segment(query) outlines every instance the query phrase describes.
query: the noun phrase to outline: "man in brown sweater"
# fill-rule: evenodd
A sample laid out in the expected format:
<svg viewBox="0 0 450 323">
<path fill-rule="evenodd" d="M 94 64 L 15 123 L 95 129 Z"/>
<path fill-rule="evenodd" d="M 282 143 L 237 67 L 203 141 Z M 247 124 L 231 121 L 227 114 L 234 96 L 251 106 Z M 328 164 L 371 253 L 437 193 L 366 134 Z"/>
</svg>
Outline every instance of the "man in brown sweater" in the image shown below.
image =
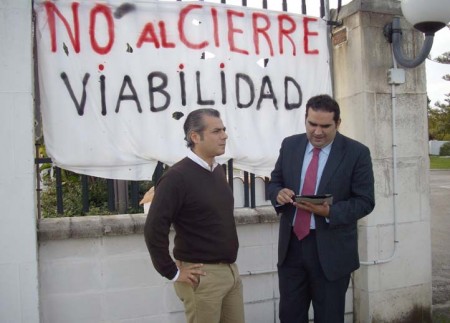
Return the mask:
<svg viewBox="0 0 450 323">
<path fill-rule="evenodd" d="M 225 174 L 214 158 L 224 153 L 227 135 L 218 111 L 213 109 L 199 109 L 191 112 L 187 117 L 184 125 L 185 139 L 190 150 L 188 156 L 171 167 L 160 179 L 155 190 L 155 194 L 147 217 L 144 232 L 146 242 L 155 269 L 163 276 L 173 281 L 176 293 L 185 306 L 187 323 L 244 323 L 244 311 L 242 285 L 237 266 L 235 263 L 239 246 L 233 212 L 234 208 L 233 194 L 226 180 Z M 171 224 L 175 230 L 173 254 L 175 262 L 169 254 L 169 233 Z"/>
</svg>

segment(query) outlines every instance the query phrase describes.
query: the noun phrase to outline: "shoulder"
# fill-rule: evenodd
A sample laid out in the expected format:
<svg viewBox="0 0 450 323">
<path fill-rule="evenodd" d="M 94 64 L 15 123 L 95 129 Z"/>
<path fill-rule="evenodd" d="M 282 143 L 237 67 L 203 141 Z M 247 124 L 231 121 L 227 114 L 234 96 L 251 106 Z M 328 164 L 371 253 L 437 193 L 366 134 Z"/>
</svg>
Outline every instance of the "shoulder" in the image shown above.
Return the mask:
<svg viewBox="0 0 450 323">
<path fill-rule="evenodd" d="M 173 179 L 175 180 L 179 179 L 185 174 L 189 173 L 188 171 L 192 166 L 194 163 L 187 157 L 183 159 L 174 164 L 168 168 L 161 178 L 160 181 Z"/>
<path fill-rule="evenodd" d="M 370 151 L 368 147 L 362 143 L 356 140 L 346 136 L 339 133 L 338 132 L 335 139 L 335 144 L 336 142 L 337 146 L 341 146 L 345 149 L 348 149 L 354 151 L 358 151 L 362 153 L 366 153 L 370 154 Z"/>
<path fill-rule="evenodd" d="M 306 134 L 302 133 L 303 134 L 297 134 L 289 136 L 283 139 L 282 145 L 286 145 L 297 144 L 302 141 L 307 139 Z"/>
<path fill-rule="evenodd" d="M 190 160 L 188 157 L 185 157 L 174 164 L 170 167 L 168 171 L 172 170 L 173 171 L 178 171 L 188 167 L 192 164 L 191 158 Z"/>
<path fill-rule="evenodd" d="M 335 141 L 338 143 L 344 144 L 344 145 L 353 147 L 358 148 L 365 148 L 367 149 L 368 147 L 359 141 L 356 140 L 346 136 L 338 132 L 336 135 Z"/>
<path fill-rule="evenodd" d="M 186 157 L 171 166 L 166 170 L 157 183 L 155 189 L 155 195 L 164 194 L 160 192 L 170 192 L 170 194 L 174 194 L 174 192 L 182 192 L 186 190 L 189 185 L 192 181 L 193 167 L 196 164 Z"/>
</svg>

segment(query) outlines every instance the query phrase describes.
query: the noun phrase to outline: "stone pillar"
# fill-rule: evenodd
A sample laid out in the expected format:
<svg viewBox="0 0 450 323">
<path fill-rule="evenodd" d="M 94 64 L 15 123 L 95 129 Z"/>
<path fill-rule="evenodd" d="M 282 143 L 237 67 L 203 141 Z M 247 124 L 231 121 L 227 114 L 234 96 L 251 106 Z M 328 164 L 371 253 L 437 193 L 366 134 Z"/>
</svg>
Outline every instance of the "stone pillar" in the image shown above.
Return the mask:
<svg viewBox="0 0 450 323">
<path fill-rule="evenodd" d="M 0 1 L 0 70 L 0 146 L 2 150 L 0 161 L 0 203 L 1 207 L 0 222 L 0 322 L 39 322 L 39 310 L 37 256 L 35 179 L 34 162 L 33 75 L 32 1 L 21 0 L 19 1 Z"/>
<path fill-rule="evenodd" d="M 395 15 L 402 16 L 398 1 L 378 0 L 355 0 L 342 8 L 338 18 L 343 20 L 343 27 L 333 28 L 334 94 L 342 109 L 341 132 L 364 143 L 370 148 L 373 160 L 375 177 L 376 207 L 371 214 L 359 222 L 359 245 L 361 262 L 365 263 L 353 274 L 354 297 L 354 322 L 431 322 L 432 289 L 429 191 L 429 175 L 426 85 L 425 64 L 413 69 L 405 69 L 405 83 L 396 85 L 389 84 L 388 71 L 394 66 L 390 43 L 384 38 L 383 28 Z M 415 57 L 420 49 L 423 39 L 402 17 L 401 23 L 403 34 L 403 51 L 407 57 Z M 395 76 L 402 75 L 403 71 L 395 71 Z"/>
</svg>

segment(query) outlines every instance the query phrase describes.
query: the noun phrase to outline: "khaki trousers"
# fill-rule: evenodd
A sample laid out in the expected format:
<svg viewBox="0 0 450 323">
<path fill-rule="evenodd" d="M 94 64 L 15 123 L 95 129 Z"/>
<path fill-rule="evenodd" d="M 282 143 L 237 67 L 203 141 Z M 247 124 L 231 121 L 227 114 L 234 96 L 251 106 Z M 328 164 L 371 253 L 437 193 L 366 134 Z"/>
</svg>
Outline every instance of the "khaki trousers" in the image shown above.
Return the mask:
<svg viewBox="0 0 450 323">
<path fill-rule="evenodd" d="M 194 287 L 186 283 L 180 282 L 175 282 L 174 287 L 177 295 L 184 304 L 187 323 L 244 323 L 243 287 L 236 264 L 204 264 L 202 268 L 207 274 L 201 277 L 198 285 Z M 180 266 L 185 266 L 192 265 L 192 263 L 182 262 Z"/>
</svg>

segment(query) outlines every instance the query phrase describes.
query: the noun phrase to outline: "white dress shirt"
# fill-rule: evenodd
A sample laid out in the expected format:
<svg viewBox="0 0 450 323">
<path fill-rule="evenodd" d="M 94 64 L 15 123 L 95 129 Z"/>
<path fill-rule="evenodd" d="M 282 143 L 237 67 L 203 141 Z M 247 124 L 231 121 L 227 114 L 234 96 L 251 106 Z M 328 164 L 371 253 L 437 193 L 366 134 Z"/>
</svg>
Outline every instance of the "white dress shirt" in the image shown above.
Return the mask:
<svg viewBox="0 0 450 323">
<path fill-rule="evenodd" d="M 322 148 L 319 154 L 318 169 L 316 185 L 315 190 L 315 194 L 316 194 L 324 168 L 328 159 L 332 146 L 332 142 L 326 146 Z M 306 171 L 312 159 L 314 146 L 309 142 L 308 142 L 304 156 L 302 168 L 301 173 L 301 179 L 299 191 L 300 193 L 302 190 Z M 310 229 L 315 229 L 315 220 L 314 216 L 311 216 Z M 296 214 L 295 213 L 293 223 L 295 223 Z M 327 223 L 330 220 L 326 219 Z"/>
</svg>

